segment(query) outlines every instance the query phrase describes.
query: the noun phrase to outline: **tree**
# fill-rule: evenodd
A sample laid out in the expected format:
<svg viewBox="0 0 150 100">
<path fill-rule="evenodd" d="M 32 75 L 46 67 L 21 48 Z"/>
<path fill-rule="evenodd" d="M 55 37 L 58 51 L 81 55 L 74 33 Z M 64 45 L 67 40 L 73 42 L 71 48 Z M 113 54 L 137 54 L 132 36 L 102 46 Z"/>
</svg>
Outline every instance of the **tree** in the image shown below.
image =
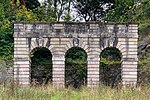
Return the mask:
<svg viewBox="0 0 150 100">
<path fill-rule="evenodd" d="M 135 4 L 135 1 L 137 0 L 115 0 L 114 8 L 109 11 L 104 18 L 104 20 L 115 22 L 131 22 L 132 20 L 133 12 L 132 12 L 134 8 Z"/>
<path fill-rule="evenodd" d="M 36 20 L 36 16 L 31 12 L 33 11 L 28 10 L 23 6 L 18 5 L 20 4 L 19 0 L 17 3 L 16 1 L 16 5 L 12 4 L 11 1 L 12 0 L 3 0 L 1 1 L 0 2 L 0 52 L 1 50 L 0 55 L 0 59 L 2 58 L 3 60 L 11 62 L 9 61 L 14 59 L 12 59 L 13 57 L 13 25 L 12 21 L 34 21 Z"/>
<path fill-rule="evenodd" d="M 145 35 L 146 38 L 149 34 L 150 36 L 150 1 L 148 0 L 142 0 L 142 1 L 138 3 L 138 5 L 134 10 L 134 16 L 132 16 L 132 18 L 134 21 L 139 23 L 139 29 L 140 35 Z"/>
<path fill-rule="evenodd" d="M 19 0 L 20 4 L 21 7 L 22 5 L 26 7 L 28 9 L 32 10 L 40 6 L 40 4 L 38 0 Z M 17 3 L 17 0 L 12 0 L 12 3 L 15 4 Z"/>
<path fill-rule="evenodd" d="M 57 20 L 57 21 L 61 21 L 59 20 L 64 18 L 63 17 L 69 18 L 68 14 L 69 16 L 69 13 L 66 14 L 66 11 L 70 12 L 70 0 L 51 0 L 51 4 L 54 6 L 54 13 L 56 14 Z M 50 3 L 49 2 L 49 4 L 50 4 Z M 50 1 L 50 0 L 49 0 L 49 1 Z"/>
<path fill-rule="evenodd" d="M 82 18 L 87 22 L 88 21 L 96 21 L 101 20 L 101 19 L 109 10 L 113 8 L 114 0 L 78 0 L 74 1 L 72 0 L 74 6 L 77 10 L 78 15 L 76 15 Z"/>
<path fill-rule="evenodd" d="M 12 59 L 13 55 L 12 57 L 13 49 L 13 34 L 12 34 L 13 32 L 12 25 L 9 19 L 9 10 L 11 10 L 7 8 L 9 8 L 11 3 L 10 4 L 10 0 L 4 0 L 0 1 L 0 52 L 1 50 L 0 55 L 0 59 L 2 59 L 7 62 L 5 63 L 8 65 Z"/>
</svg>

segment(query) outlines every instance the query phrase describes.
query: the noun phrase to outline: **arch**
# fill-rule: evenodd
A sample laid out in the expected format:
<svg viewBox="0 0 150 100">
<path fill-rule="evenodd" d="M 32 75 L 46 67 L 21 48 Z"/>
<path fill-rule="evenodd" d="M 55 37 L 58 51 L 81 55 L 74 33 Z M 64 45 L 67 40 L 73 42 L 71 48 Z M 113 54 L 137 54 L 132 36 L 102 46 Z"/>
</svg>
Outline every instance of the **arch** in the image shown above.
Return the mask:
<svg viewBox="0 0 150 100">
<path fill-rule="evenodd" d="M 28 46 L 29 44 L 28 48 L 29 46 L 29 51 L 32 52 L 32 50 L 39 47 L 40 49 L 40 47 L 44 47 L 50 50 L 52 54 L 51 48 L 52 50 L 53 47 L 50 42 L 51 42 L 51 38 L 41 38 L 43 39 L 37 38 L 28 38 Z"/>
<path fill-rule="evenodd" d="M 65 52 L 67 52 L 67 50 L 71 49 L 69 48 L 77 47 L 82 48 L 87 54 L 88 50 L 87 40 L 82 39 L 84 38 L 79 38 L 79 42 L 78 46 L 74 46 L 73 41 L 74 38 L 72 38 L 68 41 L 67 42 L 66 47 L 65 45 L 66 51 Z"/>
<path fill-rule="evenodd" d="M 78 47 L 73 47 L 69 49 L 68 49 L 65 55 L 65 85 L 66 87 L 70 86 L 75 88 L 79 88 L 83 85 L 86 85 L 87 81 L 87 53 L 82 48 Z"/>
<path fill-rule="evenodd" d="M 31 71 L 30 76 L 31 74 L 30 78 L 31 76 L 31 84 L 36 85 L 40 85 L 47 84 L 52 82 L 52 54 L 49 49 L 48 49 L 44 47 L 37 47 L 33 49 L 30 53 L 30 69 L 31 69 L 30 73 Z"/>
<path fill-rule="evenodd" d="M 101 53 L 100 54 L 100 73 L 99 71 L 100 75 L 100 83 L 101 83 L 108 86 L 114 87 L 118 85 L 122 81 L 121 78 L 121 71 L 122 73 L 121 69 L 122 70 L 121 64 L 122 54 L 119 49 L 118 49 L 115 47 L 108 47 L 104 49 L 103 49 Z"/>
</svg>

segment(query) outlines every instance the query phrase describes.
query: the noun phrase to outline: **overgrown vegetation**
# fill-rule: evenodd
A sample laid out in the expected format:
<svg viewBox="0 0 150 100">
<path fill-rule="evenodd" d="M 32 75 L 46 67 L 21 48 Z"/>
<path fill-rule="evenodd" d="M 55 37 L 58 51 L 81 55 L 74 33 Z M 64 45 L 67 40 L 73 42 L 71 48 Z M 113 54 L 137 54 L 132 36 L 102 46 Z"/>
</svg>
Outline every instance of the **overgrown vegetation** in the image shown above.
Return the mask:
<svg viewBox="0 0 150 100">
<path fill-rule="evenodd" d="M 104 86 L 102 85 L 96 88 L 90 89 L 92 88 L 83 87 L 79 90 L 68 88 L 59 88 L 61 89 L 52 88 L 51 86 L 43 87 L 32 87 L 20 88 L 14 85 L 12 86 L 6 86 L 0 85 L 0 99 L 3 100 L 149 100 L 150 96 L 150 87 L 142 87 L 140 91 L 139 90 L 138 88 L 129 88 L 117 89 L 113 89 L 109 87 Z"/>
<path fill-rule="evenodd" d="M 36 49 L 32 50 L 30 57 L 31 57 L 31 79 L 33 84 L 38 85 L 43 85 L 51 82 L 52 80 L 52 55 L 50 51 L 48 49 L 43 47 L 38 47 L 40 48 L 34 48 Z"/>
<path fill-rule="evenodd" d="M 121 55 L 120 51 L 117 48 L 109 47 L 107 48 L 106 48 L 101 52 L 100 57 L 100 81 L 107 86 L 115 87 L 119 85 L 121 82 Z"/>
<path fill-rule="evenodd" d="M 146 85 L 150 85 L 150 58 L 149 58 L 147 59 L 146 59 L 139 61 L 138 68 L 138 82 L 141 84 Z"/>
<path fill-rule="evenodd" d="M 87 55 L 85 51 L 81 48 L 77 47 L 74 47 L 70 49 L 66 52 L 65 61 L 65 83 L 66 87 L 70 87 L 70 86 L 75 88 L 79 88 L 83 85 L 86 85 L 87 79 Z"/>
</svg>

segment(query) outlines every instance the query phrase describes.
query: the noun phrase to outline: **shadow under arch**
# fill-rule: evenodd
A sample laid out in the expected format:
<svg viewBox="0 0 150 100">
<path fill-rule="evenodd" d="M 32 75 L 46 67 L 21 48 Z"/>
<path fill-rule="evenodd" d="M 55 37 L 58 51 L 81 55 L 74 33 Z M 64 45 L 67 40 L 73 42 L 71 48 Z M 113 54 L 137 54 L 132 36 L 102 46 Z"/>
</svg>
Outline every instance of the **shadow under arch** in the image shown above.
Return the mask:
<svg viewBox="0 0 150 100">
<path fill-rule="evenodd" d="M 103 50 L 102 51 L 100 54 L 100 83 L 101 83 L 107 86 L 114 87 L 118 86 L 121 82 L 122 81 L 121 78 L 121 62 L 122 56 L 121 52 L 118 48 L 114 47 L 108 47 Z"/>
<path fill-rule="evenodd" d="M 87 54 L 84 49 L 83 49 L 79 47 L 73 47 L 68 50 L 67 51 L 65 55 L 65 87 L 81 88 L 80 87 L 87 84 Z"/>
<path fill-rule="evenodd" d="M 44 47 L 37 47 L 33 49 L 30 53 L 30 67 L 31 71 L 30 69 L 31 77 L 31 85 L 44 85 L 52 82 L 52 55 L 50 51 L 50 50 Z"/>
</svg>

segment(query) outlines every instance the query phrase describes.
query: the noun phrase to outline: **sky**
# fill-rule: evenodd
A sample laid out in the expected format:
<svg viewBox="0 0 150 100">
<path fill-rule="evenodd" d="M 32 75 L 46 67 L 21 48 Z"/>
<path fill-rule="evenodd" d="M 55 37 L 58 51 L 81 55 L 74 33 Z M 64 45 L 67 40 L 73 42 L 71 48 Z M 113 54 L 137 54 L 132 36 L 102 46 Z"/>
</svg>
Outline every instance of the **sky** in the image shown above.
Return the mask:
<svg viewBox="0 0 150 100">
<path fill-rule="evenodd" d="M 71 11 L 70 16 L 71 14 L 72 19 L 75 19 L 75 21 L 81 21 L 85 22 L 85 20 L 83 18 L 79 17 L 77 17 L 77 11 L 74 9 L 72 4 L 71 3 L 72 7 L 71 5 Z M 45 1 L 46 0 L 37 0 L 41 3 Z M 63 21 L 62 17 L 60 20 L 61 21 Z"/>
<path fill-rule="evenodd" d="M 78 13 L 74 10 L 76 9 L 70 9 L 72 10 L 71 13 L 72 18 L 75 18 L 72 16 L 76 15 Z M 46 0 L 37 0 L 41 3 Z M 80 20 L 81 21 L 79 18 L 76 18 L 76 20 Z M 63 21 L 63 19 L 60 19 L 60 21 Z M 72 7 L 71 6 L 71 8 L 72 8 Z M 77 16 L 75 16 L 75 17 L 76 17 Z"/>
<path fill-rule="evenodd" d="M 39 0 L 37 1 L 42 2 L 44 0 Z"/>
</svg>

